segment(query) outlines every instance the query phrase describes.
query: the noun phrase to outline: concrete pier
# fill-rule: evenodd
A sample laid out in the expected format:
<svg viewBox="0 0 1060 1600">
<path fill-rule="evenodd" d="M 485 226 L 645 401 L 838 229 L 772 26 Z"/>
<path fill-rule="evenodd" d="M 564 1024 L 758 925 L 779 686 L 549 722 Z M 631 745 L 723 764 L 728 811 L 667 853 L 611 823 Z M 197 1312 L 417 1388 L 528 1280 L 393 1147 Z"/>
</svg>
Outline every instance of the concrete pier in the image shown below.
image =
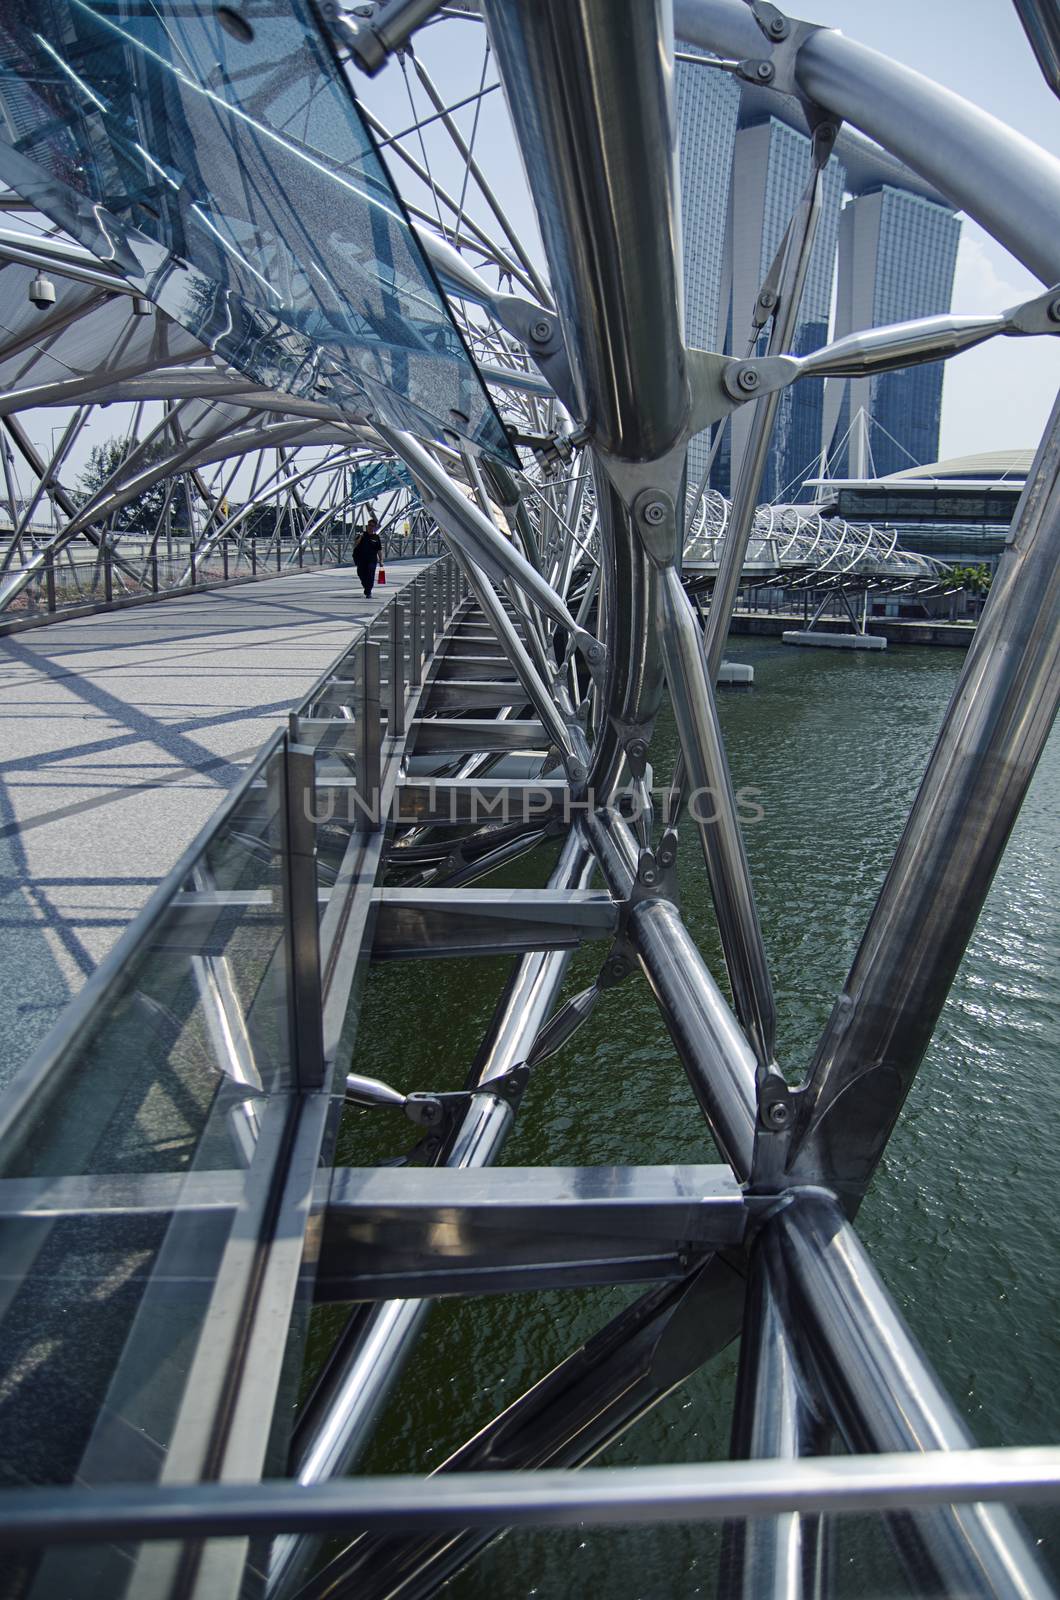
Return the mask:
<svg viewBox="0 0 1060 1600">
<path fill-rule="evenodd" d="M 867 633 L 833 632 L 821 631 L 814 629 L 784 631 L 781 635 L 782 642 L 787 645 L 814 647 L 825 647 L 848 650 L 886 650 L 888 639 Z"/>
</svg>

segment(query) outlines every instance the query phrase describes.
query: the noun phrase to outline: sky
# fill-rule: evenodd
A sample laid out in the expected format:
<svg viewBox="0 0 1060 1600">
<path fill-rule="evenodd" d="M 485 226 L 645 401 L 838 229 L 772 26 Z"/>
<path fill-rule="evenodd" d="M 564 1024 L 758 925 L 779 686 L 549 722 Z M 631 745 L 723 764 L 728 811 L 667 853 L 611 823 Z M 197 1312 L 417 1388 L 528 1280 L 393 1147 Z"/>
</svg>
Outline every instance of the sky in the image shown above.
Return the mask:
<svg viewBox="0 0 1060 1600">
<path fill-rule="evenodd" d="M 811 0 L 807 0 L 807 14 L 948 86 L 1055 154 L 1060 152 L 1060 103 L 1045 83 L 1010 0 Z M 996 339 L 949 362 L 944 385 L 940 456 L 945 457 L 992 449 L 1030 448 L 1037 444 L 1060 384 L 1060 339 Z M 474 135 L 475 153 L 533 260 L 544 261 L 533 210 L 501 92 L 493 91 L 475 105 L 457 111 L 456 119 L 467 139 Z M 952 309 L 961 314 L 992 313 L 1031 297 L 1040 287 L 1027 271 L 970 220 L 964 220 Z M 447 106 L 497 79 L 494 62 L 484 60 L 485 31 L 477 19 L 451 19 L 421 31 L 416 44 Z M 352 71 L 355 92 L 392 132 L 402 131 L 432 110 L 409 64 L 394 61 L 374 80 Z M 464 169 L 443 129 L 436 122 L 421 135 L 432 169 L 459 199 Z M 133 408 L 115 405 L 82 434 L 67 469 L 76 477 L 92 444 L 127 429 Z M 42 448 L 51 443 L 70 413 L 35 414 L 33 431 Z M 472 185 L 465 200 L 473 215 L 498 235 L 500 230 Z M 432 212 L 431 192 L 414 181 L 408 189 L 402 189 Z M 419 137 L 407 141 L 418 151 Z M 407 171 L 395 162 L 394 174 Z"/>
<path fill-rule="evenodd" d="M 806 13 L 950 88 L 1055 154 L 1060 152 L 1060 102 L 1047 87 L 1010 0 L 813 0 Z M 1060 385 L 1060 339 L 996 339 L 949 362 L 944 387 L 940 456 L 945 457 L 985 450 L 1033 447 L 1038 441 Z M 952 309 L 959 314 L 994 313 L 1041 292 L 1037 280 L 967 217 L 963 222 Z M 483 99 L 474 150 L 535 259 L 542 258 L 527 191 L 499 92 Z M 483 47 L 480 23 L 450 22 L 421 34 L 420 53 L 448 104 L 475 90 L 482 80 Z M 393 62 L 374 81 L 355 75 L 357 92 L 393 132 L 416 121 L 410 106 L 427 107 L 412 73 Z M 446 137 L 436 125 L 423 135 L 433 170 L 459 192 L 461 170 L 445 152 Z M 470 106 L 455 115 L 466 137 L 471 135 L 474 113 Z M 431 197 L 413 184 L 413 191 L 428 210 Z M 482 203 L 471 200 L 472 215 L 483 221 Z M 485 82 L 493 82 L 496 73 L 489 63 Z"/>
<path fill-rule="evenodd" d="M 822 0 L 813 0 L 811 17 L 921 72 L 979 106 L 1055 155 L 1060 153 L 1060 102 L 1046 84 L 1010 0 Z M 1060 339 L 995 339 L 950 361 L 944 384 L 941 458 L 984 450 L 1029 447 L 1037 444 L 1060 386 Z M 1040 292 L 1041 284 L 970 219 L 964 219 L 954 288 L 953 311 L 960 314 L 990 313 L 1011 306 Z"/>
</svg>

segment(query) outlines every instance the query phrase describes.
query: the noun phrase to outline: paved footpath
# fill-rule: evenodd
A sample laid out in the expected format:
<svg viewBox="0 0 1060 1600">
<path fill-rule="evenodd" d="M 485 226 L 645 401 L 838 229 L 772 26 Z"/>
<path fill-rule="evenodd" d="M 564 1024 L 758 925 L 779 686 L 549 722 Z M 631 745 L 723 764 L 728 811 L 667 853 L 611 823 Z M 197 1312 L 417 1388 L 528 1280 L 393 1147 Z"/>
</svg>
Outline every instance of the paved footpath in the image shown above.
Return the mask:
<svg viewBox="0 0 1060 1600">
<path fill-rule="evenodd" d="M 250 758 L 383 602 L 428 563 L 388 563 L 388 584 L 365 601 L 353 568 L 312 571 L 62 622 L 0 638 L 0 1086 L 24 1060 L 211 814 Z"/>
</svg>

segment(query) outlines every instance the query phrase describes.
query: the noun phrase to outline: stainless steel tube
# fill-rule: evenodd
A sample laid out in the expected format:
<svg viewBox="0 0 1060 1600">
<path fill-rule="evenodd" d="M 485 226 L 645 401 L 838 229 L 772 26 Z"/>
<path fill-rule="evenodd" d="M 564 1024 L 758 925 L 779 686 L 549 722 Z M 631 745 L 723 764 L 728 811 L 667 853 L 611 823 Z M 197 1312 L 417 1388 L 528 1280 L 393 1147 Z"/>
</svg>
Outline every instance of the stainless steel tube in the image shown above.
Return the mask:
<svg viewBox="0 0 1060 1600">
<path fill-rule="evenodd" d="M 629 933 L 681 1060 L 722 1155 L 742 1182 L 750 1176 L 756 1118 L 755 1058 L 737 1022 L 707 968 L 676 907 L 669 900 L 643 900 L 630 916 Z"/>
<path fill-rule="evenodd" d="M 758 400 L 754 405 L 728 521 L 705 630 L 705 650 L 711 686 L 718 677 L 756 511 L 766 459 L 780 397 L 779 390 Z M 821 210 L 822 173 L 833 140 L 822 150 L 819 131 L 811 152 L 812 171 L 810 185 L 793 218 L 789 245 L 780 278 L 777 307 L 769 340 L 768 354 L 778 354 L 789 348 L 795 336 L 799 310 Z"/>
<path fill-rule="evenodd" d="M 574 736 L 558 710 L 547 683 L 543 680 L 485 572 L 459 550 L 455 552 L 463 574 L 503 653 L 508 659 L 530 701 L 564 760 L 571 780 L 579 781 L 586 776 L 585 750 L 576 748 Z"/>
<path fill-rule="evenodd" d="M 762 1257 L 756 1252 L 752 1259 L 741 1342 L 730 1455 L 733 1460 L 793 1460 L 827 1453 L 827 1430 L 804 1374 L 799 1370 Z M 724 1532 L 719 1593 L 723 1600 L 795 1600 L 825 1592 L 822 1570 L 822 1518 L 791 1512 L 772 1518 L 735 1521 Z"/>
<path fill-rule="evenodd" d="M 837 1185 L 852 1210 L 866 1187 L 932 1034 L 1056 715 L 1060 684 L 1060 400 L 1029 475 L 989 598 L 896 853 L 839 999 L 819 1042 L 797 1121 L 794 1171 L 800 1180 Z"/>
<path fill-rule="evenodd" d="M 431 1303 L 427 1300 L 396 1300 L 378 1304 L 365 1316 L 349 1349 L 314 1399 L 312 1413 L 301 1425 L 291 1474 L 304 1485 L 347 1474 L 368 1442 L 380 1410 L 402 1372 Z M 472 1081 L 479 1084 L 508 1070 L 524 1058 L 555 1005 L 572 951 L 534 952 L 518 959 L 472 1070 Z M 473 1097 L 446 1163 L 452 1166 L 481 1166 L 493 1164 L 514 1118 L 510 1106 L 491 1094 Z M 317 1542 L 308 1536 L 288 1536 L 276 1542 L 270 1562 L 268 1593 L 279 1596 L 292 1593 L 316 1555 Z M 548 883 L 551 888 L 587 887 L 594 860 L 579 834 L 572 829 Z"/>
<path fill-rule="evenodd" d="M 1060 282 L 1060 237 L 1055 224 L 1060 211 L 1060 161 L 979 108 L 921 75 L 830 29 L 818 29 L 805 39 L 796 57 L 795 74 L 799 86 L 810 99 L 873 138 L 970 215 L 1048 286 Z M 677 36 L 723 55 L 763 56 L 767 43 L 742 0 L 674 0 Z"/>
<path fill-rule="evenodd" d="M 831 1195 L 804 1191 L 765 1225 L 759 1246 L 796 1356 L 811 1369 L 850 1451 L 962 1451 L 972 1447 L 972 1439 L 898 1311 L 854 1231 Z M 1045 1597 L 1055 1594 L 1015 1516 L 998 1506 L 973 1505 L 947 1508 L 892 1519 L 892 1532 L 919 1588 L 925 1574 L 935 1574 L 940 1592 L 956 1596 Z"/>
<path fill-rule="evenodd" d="M 646 898 L 634 906 L 626 926 L 692 1087 L 721 1152 L 743 1182 L 750 1174 L 757 1113 L 755 1056 L 681 918 L 678 908 L 664 898 Z M 587 815 L 584 825 L 609 888 L 618 899 L 629 899 L 636 871 L 636 847 L 623 820 L 614 812 L 601 810 Z"/>
<path fill-rule="evenodd" d="M 339 16 L 336 21 L 348 30 L 346 41 L 359 66 L 370 75 L 377 73 L 385 64 L 390 55 L 404 46 L 415 30 L 428 20 L 434 11 L 438 10 L 443 0 L 389 0 L 372 17 L 359 22 L 348 16 Z"/>
<path fill-rule="evenodd" d="M 574 620 L 564 603 L 543 578 L 500 532 L 478 507 L 472 504 L 423 446 L 409 434 L 376 421 L 377 431 L 406 464 L 415 479 L 425 505 L 451 538 L 501 582 L 511 578 L 560 627 L 575 633 Z"/>
<path fill-rule="evenodd" d="M 608 803 L 621 779 L 625 758 L 623 730 L 643 729 L 646 738 L 662 698 L 664 687 L 658 634 L 654 625 L 660 576 L 657 568 L 649 561 L 628 510 L 612 484 L 600 459 L 593 455 L 593 471 L 598 511 L 601 554 L 599 612 L 605 627 L 598 625 L 598 633 L 606 633 L 606 676 L 588 783 L 600 802 Z"/>
<path fill-rule="evenodd" d="M 774 1059 L 776 1016 L 772 987 L 726 758 L 700 629 L 675 567 L 670 567 L 661 575 L 658 626 L 674 712 L 691 789 L 691 808 L 698 825 L 736 1009 L 760 1064 L 766 1067 Z"/>
<path fill-rule="evenodd" d="M 682 286 L 675 164 L 672 43 L 664 0 L 487 0 L 484 9 L 515 127 L 527 165 L 581 411 L 602 450 L 629 460 L 654 460 L 678 443 L 691 406 L 683 339 Z"/>
<path fill-rule="evenodd" d="M 652 1291 L 632 1303 L 483 1428 L 437 1469 L 438 1474 L 576 1468 L 590 1461 L 737 1334 L 743 1299 L 743 1278 L 720 1256 L 714 1256 L 688 1278 Z M 419 1539 L 362 1536 L 313 1577 L 298 1600 L 333 1600 L 345 1593 L 357 1594 L 358 1600 L 380 1600 L 402 1593 L 427 1596 L 467 1563 L 494 1535 L 494 1531 L 451 1530 Z"/>
</svg>

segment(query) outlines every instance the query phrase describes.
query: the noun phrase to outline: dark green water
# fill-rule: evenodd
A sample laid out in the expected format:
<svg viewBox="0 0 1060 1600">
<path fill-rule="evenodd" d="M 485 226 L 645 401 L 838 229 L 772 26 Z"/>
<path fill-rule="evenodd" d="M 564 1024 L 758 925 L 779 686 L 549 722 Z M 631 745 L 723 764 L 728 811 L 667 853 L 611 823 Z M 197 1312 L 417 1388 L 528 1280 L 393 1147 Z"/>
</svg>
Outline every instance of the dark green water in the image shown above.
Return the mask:
<svg viewBox="0 0 1060 1600">
<path fill-rule="evenodd" d="M 1060 1435 L 1057 1292 L 1060 1084 L 1056 1047 L 1060 978 L 1056 811 L 1060 740 L 1053 735 L 933 1042 L 858 1224 L 880 1270 L 981 1444 L 1054 1442 Z M 755 690 L 722 694 L 721 709 L 736 784 L 756 787 L 764 818 L 745 832 L 778 999 L 781 1060 L 797 1077 L 829 1012 L 879 888 L 963 657 L 947 650 L 896 649 L 864 656 L 792 650 L 771 641 L 737 640 L 732 656 L 755 665 Z M 607 995 L 571 1047 L 539 1068 L 504 1154 L 509 1164 L 710 1161 L 714 1151 L 645 982 L 637 976 Z M 525 1295 L 438 1305 L 365 1465 L 384 1472 L 429 1469 L 618 1310 L 631 1291 Z M 712 1593 L 716 1548 L 712 1529 L 680 1528 L 512 1535 L 492 1547 L 450 1587 L 458 1597 L 599 1595 L 624 1600 Z M 365 992 L 356 1065 L 408 1088 L 458 1087 L 488 1021 L 506 963 L 405 963 L 374 971 Z M 726 1455 L 735 1354 L 731 1351 L 658 1407 L 602 1458 L 603 1464 L 716 1459 Z M 863 1596 L 902 1592 L 884 1549 L 848 1526 L 841 1548 L 840 1593 Z M 722 964 L 697 841 L 686 827 L 681 843 L 682 908 L 714 971 Z M 673 728 L 664 721 L 651 750 L 659 782 L 672 768 Z M 1060 1569 L 1060 1528 L 1039 1516 L 1033 1524 L 1052 1569 Z M 592 980 L 602 952 L 581 950 L 569 969 L 569 992 Z M 345 1160 L 368 1160 L 361 1124 L 347 1131 Z M 541 882 L 549 864 L 545 856 L 507 882 Z"/>
</svg>

